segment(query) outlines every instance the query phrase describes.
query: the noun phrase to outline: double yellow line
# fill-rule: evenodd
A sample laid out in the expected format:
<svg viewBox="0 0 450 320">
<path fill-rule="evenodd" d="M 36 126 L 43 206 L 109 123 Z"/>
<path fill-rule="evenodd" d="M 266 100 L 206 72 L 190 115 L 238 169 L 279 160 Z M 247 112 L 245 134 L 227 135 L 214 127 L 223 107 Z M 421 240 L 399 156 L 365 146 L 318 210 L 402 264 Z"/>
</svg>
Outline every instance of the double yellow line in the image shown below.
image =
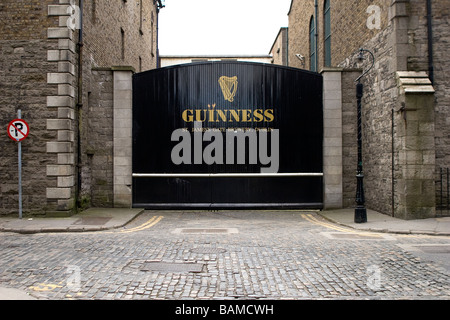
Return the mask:
<svg viewBox="0 0 450 320">
<path fill-rule="evenodd" d="M 150 228 L 154 226 L 161 221 L 164 217 L 162 216 L 153 216 L 152 218 L 143 224 L 139 226 L 132 228 L 124 230 L 121 230 L 120 233 L 131 233 L 145 230 Z"/>
<path fill-rule="evenodd" d="M 311 214 L 301 214 L 302 218 L 317 225 L 320 225 L 327 228 L 343 232 L 355 232 L 354 230 L 347 228 L 337 226 L 330 223 L 328 223 L 321 221 L 316 218 Z"/>
<path fill-rule="evenodd" d="M 301 214 L 302 218 L 317 225 L 319 225 L 327 228 L 346 233 L 351 233 L 356 234 L 362 236 L 373 237 L 374 235 L 373 233 L 367 232 L 363 232 L 348 228 L 342 227 L 329 223 L 321 221 L 316 218 L 311 214 Z"/>
</svg>

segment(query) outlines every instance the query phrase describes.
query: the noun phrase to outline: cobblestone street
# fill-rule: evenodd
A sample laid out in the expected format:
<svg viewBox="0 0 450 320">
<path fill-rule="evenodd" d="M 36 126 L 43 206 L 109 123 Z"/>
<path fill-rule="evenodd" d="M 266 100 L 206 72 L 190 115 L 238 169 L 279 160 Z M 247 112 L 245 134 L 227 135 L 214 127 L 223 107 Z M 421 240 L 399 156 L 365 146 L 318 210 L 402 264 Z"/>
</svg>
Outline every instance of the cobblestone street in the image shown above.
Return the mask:
<svg viewBox="0 0 450 320">
<path fill-rule="evenodd" d="M 185 212 L 147 211 L 124 228 L 105 232 L 22 235 L 10 233 L 0 233 L 0 286 L 25 290 L 35 297 L 43 299 L 427 299 L 450 299 L 448 256 L 450 251 L 450 239 L 446 237 L 362 232 L 330 223 L 315 213 L 290 211 L 284 212 Z"/>
</svg>

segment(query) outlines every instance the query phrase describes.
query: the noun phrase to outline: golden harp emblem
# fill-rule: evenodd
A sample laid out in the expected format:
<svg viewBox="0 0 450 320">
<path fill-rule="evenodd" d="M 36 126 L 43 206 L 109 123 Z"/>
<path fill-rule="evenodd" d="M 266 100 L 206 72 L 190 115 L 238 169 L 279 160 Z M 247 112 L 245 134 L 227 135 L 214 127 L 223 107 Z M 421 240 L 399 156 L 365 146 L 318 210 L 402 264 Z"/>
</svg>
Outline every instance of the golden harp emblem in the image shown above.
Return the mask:
<svg viewBox="0 0 450 320">
<path fill-rule="evenodd" d="M 233 102 L 237 91 L 238 85 L 237 76 L 233 77 L 228 77 L 224 76 L 219 79 L 219 83 L 221 87 L 225 100 L 230 101 L 228 102 Z"/>
</svg>

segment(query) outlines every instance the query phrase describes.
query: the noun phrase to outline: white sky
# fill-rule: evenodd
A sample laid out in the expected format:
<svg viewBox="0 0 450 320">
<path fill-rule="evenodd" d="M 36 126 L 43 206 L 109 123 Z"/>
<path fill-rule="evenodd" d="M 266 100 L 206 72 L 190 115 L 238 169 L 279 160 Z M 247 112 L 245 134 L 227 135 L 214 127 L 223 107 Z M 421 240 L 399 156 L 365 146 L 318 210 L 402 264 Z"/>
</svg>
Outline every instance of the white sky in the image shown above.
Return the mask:
<svg viewBox="0 0 450 320">
<path fill-rule="evenodd" d="M 185 0 L 165 0 L 166 7 L 160 11 L 159 32 L 159 46 L 161 55 L 244 55 L 259 54 L 264 55 L 268 54 L 280 28 L 288 26 L 288 18 L 287 14 L 292 0 L 205 0 L 201 1 Z"/>
</svg>

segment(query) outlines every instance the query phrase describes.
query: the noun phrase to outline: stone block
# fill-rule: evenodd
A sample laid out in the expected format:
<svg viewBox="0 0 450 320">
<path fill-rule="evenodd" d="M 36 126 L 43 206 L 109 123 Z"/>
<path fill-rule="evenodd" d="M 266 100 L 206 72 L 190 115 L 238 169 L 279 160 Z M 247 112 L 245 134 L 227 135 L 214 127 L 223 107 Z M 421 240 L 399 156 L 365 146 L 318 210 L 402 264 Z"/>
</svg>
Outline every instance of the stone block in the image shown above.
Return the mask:
<svg viewBox="0 0 450 320">
<path fill-rule="evenodd" d="M 58 188 L 69 188 L 75 186 L 75 176 L 66 176 L 62 177 L 58 177 L 57 180 L 57 184 Z"/>
<path fill-rule="evenodd" d="M 71 62 L 65 61 L 60 61 L 58 64 L 58 71 L 62 73 L 69 73 L 73 75 L 75 75 L 75 67 Z"/>
<path fill-rule="evenodd" d="M 74 107 L 74 99 L 68 96 L 47 96 L 47 107 Z"/>
<path fill-rule="evenodd" d="M 72 84 L 74 80 L 74 76 L 69 73 L 48 73 L 47 76 L 47 83 L 50 84 Z"/>
<path fill-rule="evenodd" d="M 67 119 L 74 120 L 75 118 L 75 110 L 71 108 L 59 107 L 58 110 L 58 119 Z"/>
<path fill-rule="evenodd" d="M 47 53 L 47 61 L 52 62 L 61 60 L 60 59 L 60 51 L 58 50 L 48 50 Z"/>
<path fill-rule="evenodd" d="M 132 174 L 132 169 L 131 165 L 114 165 L 114 176 L 131 176 Z"/>
<path fill-rule="evenodd" d="M 68 10 L 70 6 L 66 5 L 48 5 L 48 15 L 51 16 L 68 16 L 70 15 Z"/>
<path fill-rule="evenodd" d="M 132 164 L 131 158 L 129 157 L 123 157 L 117 156 L 115 157 L 114 158 L 114 166 L 125 166 L 131 168 Z"/>
<path fill-rule="evenodd" d="M 72 85 L 66 84 L 59 84 L 58 87 L 58 95 L 62 96 L 67 95 L 65 96 L 69 96 L 73 98 L 75 97 L 75 89 Z"/>
<path fill-rule="evenodd" d="M 72 153 L 68 153 L 64 154 L 60 153 L 58 155 L 58 164 L 61 165 L 71 165 L 75 164 L 75 155 Z"/>
<path fill-rule="evenodd" d="M 47 130 L 70 130 L 72 126 L 72 122 L 71 120 L 55 119 L 48 119 L 47 122 Z"/>
<path fill-rule="evenodd" d="M 71 197 L 71 188 L 47 188 L 46 193 L 47 198 L 50 199 L 70 199 Z"/>
<path fill-rule="evenodd" d="M 74 136 L 74 132 L 72 131 L 65 130 L 61 130 L 59 131 L 58 132 L 58 142 L 74 142 L 75 140 Z"/>
<path fill-rule="evenodd" d="M 129 194 L 114 194 L 114 207 L 117 208 L 131 208 L 132 204 L 132 197 L 131 193 Z"/>
<path fill-rule="evenodd" d="M 48 32 L 47 35 L 49 39 L 58 39 L 65 38 L 72 39 L 73 35 L 73 31 L 66 27 L 59 27 L 57 28 L 48 28 Z"/>
<path fill-rule="evenodd" d="M 73 152 L 73 150 L 72 143 L 68 142 L 47 142 L 47 153 L 68 153 Z"/>
<path fill-rule="evenodd" d="M 67 39 L 59 39 L 58 42 L 58 48 L 61 50 L 68 50 L 75 54 L 76 51 L 76 45 L 73 40 Z"/>
<path fill-rule="evenodd" d="M 71 165 L 48 165 L 47 168 L 47 176 L 51 177 L 60 176 L 69 176 L 74 174 L 74 167 Z"/>
</svg>

